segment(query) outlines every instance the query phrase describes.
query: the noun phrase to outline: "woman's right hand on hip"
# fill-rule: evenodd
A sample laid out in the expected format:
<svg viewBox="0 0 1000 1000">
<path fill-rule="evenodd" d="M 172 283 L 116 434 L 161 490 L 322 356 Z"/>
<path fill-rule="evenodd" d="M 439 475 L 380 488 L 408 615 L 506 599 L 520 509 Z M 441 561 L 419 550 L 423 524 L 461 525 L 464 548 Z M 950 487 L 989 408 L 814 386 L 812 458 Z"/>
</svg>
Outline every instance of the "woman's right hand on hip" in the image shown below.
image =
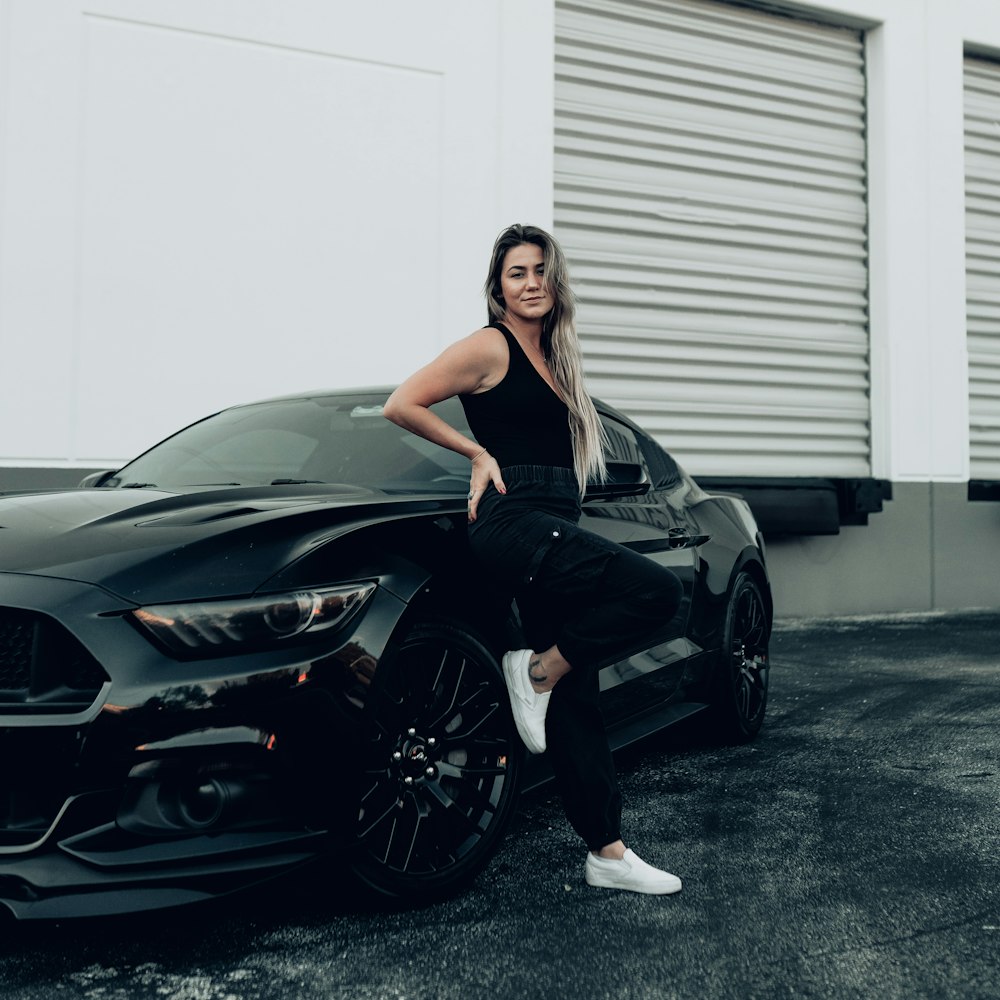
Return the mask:
<svg viewBox="0 0 1000 1000">
<path fill-rule="evenodd" d="M 499 493 L 505 494 L 506 490 L 497 461 L 490 455 L 485 452 L 472 460 L 472 469 L 468 502 L 468 520 L 470 524 L 476 520 L 479 501 L 481 500 L 488 486 L 492 483 Z"/>
</svg>

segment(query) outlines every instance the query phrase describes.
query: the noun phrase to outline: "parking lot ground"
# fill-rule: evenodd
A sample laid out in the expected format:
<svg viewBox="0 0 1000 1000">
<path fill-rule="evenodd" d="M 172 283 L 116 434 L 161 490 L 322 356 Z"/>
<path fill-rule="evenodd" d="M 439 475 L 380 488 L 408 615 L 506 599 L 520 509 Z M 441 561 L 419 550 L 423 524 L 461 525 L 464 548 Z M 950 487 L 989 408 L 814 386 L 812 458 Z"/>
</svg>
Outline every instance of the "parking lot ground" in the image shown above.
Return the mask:
<svg viewBox="0 0 1000 1000">
<path fill-rule="evenodd" d="M 779 622 L 772 644 L 772 694 L 767 723 L 756 743 L 720 748 L 705 741 L 698 720 L 630 750 L 619 762 L 626 807 L 626 838 L 647 860 L 669 867 L 684 879 L 683 893 L 661 898 L 590 889 L 581 880 L 584 856 L 550 788 L 527 795 L 500 855 L 466 892 L 446 902 L 405 910 L 375 907 L 333 875 L 304 877 L 207 907 L 147 916 L 4 928 L 0 941 L 0 995 L 7 1000 L 168 997 L 183 1000 L 281 1000 L 285 998 L 492 998 L 599 1000 L 603 998 L 880 998 L 990 998 L 1000 995 L 1000 613 L 974 612 Z"/>
</svg>

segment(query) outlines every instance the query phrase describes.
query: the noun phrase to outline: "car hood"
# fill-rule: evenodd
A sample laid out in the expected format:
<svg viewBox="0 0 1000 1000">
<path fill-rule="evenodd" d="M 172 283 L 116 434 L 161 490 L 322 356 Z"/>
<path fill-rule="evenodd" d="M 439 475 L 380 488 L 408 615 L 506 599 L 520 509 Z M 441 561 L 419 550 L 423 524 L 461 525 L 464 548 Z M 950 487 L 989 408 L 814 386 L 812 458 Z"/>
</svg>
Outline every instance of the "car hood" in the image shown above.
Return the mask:
<svg viewBox="0 0 1000 1000">
<path fill-rule="evenodd" d="M 139 604 L 250 593 L 291 562 L 328 541 L 366 524 L 429 513 L 464 511 L 464 498 L 446 494 L 389 495 L 372 488 L 324 485 L 320 487 L 240 487 L 188 493 L 173 493 L 149 489 L 90 489 L 0 495 L 0 572 L 51 576 L 94 584 L 128 601 Z"/>
</svg>

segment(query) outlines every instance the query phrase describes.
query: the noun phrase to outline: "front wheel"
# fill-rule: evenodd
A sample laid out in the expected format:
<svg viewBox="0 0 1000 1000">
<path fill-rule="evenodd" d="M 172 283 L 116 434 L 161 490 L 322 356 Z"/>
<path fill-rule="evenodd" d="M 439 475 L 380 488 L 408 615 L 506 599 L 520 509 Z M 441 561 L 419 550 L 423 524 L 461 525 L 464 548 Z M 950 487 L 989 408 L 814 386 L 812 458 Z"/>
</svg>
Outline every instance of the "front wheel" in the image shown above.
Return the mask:
<svg viewBox="0 0 1000 1000">
<path fill-rule="evenodd" d="M 506 691 L 497 660 L 481 639 L 455 623 L 429 620 L 413 625 L 377 687 L 371 736 L 367 743 L 359 817 L 360 850 L 353 868 L 364 882 L 387 895 L 406 898 L 433 897 L 466 883 L 483 868 L 498 847 L 515 809 L 521 752 L 508 707 Z"/>
<path fill-rule="evenodd" d="M 714 680 L 711 701 L 719 736 L 727 742 L 747 742 L 756 736 L 763 722 L 768 697 L 770 624 L 766 605 L 757 582 L 750 574 L 741 571 L 734 580 L 727 606 L 720 662 Z"/>
</svg>

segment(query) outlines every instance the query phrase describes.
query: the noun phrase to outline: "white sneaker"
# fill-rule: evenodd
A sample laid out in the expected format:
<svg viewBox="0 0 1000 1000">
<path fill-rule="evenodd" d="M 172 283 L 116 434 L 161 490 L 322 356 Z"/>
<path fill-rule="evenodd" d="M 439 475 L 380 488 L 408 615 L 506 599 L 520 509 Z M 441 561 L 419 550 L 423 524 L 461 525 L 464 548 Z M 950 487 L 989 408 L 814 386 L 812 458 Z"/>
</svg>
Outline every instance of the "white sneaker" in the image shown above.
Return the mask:
<svg viewBox="0 0 1000 1000">
<path fill-rule="evenodd" d="M 514 719 L 518 732 L 529 751 L 536 754 L 542 753 L 546 750 L 545 727 L 545 717 L 551 692 L 536 693 L 532 687 L 528 673 L 528 666 L 533 650 L 522 649 L 507 652 L 502 659 L 503 670 Z"/>
<path fill-rule="evenodd" d="M 679 892 L 683 886 L 681 880 L 673 874 L 655 868 L 643 861 L 630 849 L 626 849 L 623 860 L 600 858 L 592 852 L 588 852 L 585 869 L 585 881 L 592 886 L 620 889 L 649 894 L 669 894 Z"/>
</svg>

